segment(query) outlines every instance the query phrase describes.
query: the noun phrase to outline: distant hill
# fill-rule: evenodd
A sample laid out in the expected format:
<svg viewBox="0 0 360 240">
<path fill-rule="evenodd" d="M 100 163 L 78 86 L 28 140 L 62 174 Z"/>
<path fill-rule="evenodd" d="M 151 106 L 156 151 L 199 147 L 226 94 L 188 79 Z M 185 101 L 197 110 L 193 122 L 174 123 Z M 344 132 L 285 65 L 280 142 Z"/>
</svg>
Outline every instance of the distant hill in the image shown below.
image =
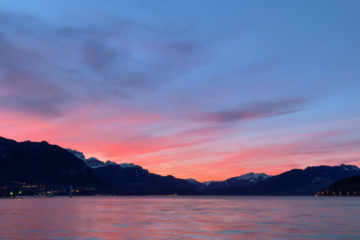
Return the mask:
<svg viewBox="0 0 360 240">
<path fill-rule="evenodd" d="M 340 166 L 323 166 L 309 167 L 303 170 L 299 169 L 295 169 L 272 177 L 265 180 L 252 186 L 251 189 L 246 189 L 243 193 L 253 195 L 312 195 L 321 189 L 337 181 L 346 177 L 360 175 L 360 170 L 358 167 L 351 165 L 342 165 Z"/>
<path fill-rule="evenodd" d="M 178 194 L 185 195 L 194 194 L 196 195 L 201 193 L 197 186 L 190 182 L 186 180 L 182 179 L 178 179 L 172 176 L 161 176 L 156 174 L 150 173 L 146 170 L 139 166 L 128 167 L 124 167 L 120 165 L 109 165 L 102 167 L 94 168 L 93 171 L 101 178 L 118 190 L 120 194 L 153 195 L 161 195 Z"/>
<path fill-rule="evenodd" d="M 216 181 L 204 182 L 205 188 L 207 193 L 209 194 L 213 193 L 215 194 L 220 193 L 225 189 L 240 189 L 250 187 L 271 177 L 271 176 L 264 173 L 257 173 L 249 172 L 251 173 L 244 174 L 240 176 L 227 179 L 223 181 Z"/>
<path fill-rule="evenodd" d="M 359 196 L 360 194 L 360 176 L 355 176 L 351 177 L 348 177 L 340 180 L 332 184 L 328 187 L 324 188 L 321 192 L 325 195 L 354 195 Z"/>
<path fill-rule="evenodd" d="M 216 187 L 213 186 L 206 189 L 206 194 L 215 195 L 271 195 L 281 196 L 290 195 L 313 195 L 324 187 L 328 186 L 338 180 L 347 177 L 360 175 L 360 170 L 358 167 L 350 165 L 342 165 L 340 166 L 323 166 L 309 167 L 303 170 L 301 169 L 294 169 L 275 176 L 267 176 L 252 184 L 251 183 L 241 184 L 225 184 L 224 182 L 216 183 Z"/>
</svg>

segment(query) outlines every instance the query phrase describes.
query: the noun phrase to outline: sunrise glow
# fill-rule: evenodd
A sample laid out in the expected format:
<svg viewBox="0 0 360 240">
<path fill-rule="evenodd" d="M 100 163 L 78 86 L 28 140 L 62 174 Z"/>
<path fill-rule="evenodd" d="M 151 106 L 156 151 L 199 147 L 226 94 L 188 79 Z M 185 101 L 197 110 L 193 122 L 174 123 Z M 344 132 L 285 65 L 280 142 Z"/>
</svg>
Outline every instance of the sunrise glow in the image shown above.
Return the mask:
<svg viewBox="0 0 360 240">
<path fill-rule="evenodd" d="M 284 3 L 280 6 L 271 5 L 264 7 L 249 1 L 246 8 L 239 7 L 239 1 L 230 1 L 226 7 L 222 3 L 205 5 L 194 1 L 191 8 L 179 3 L 145 4 L 141 9 L 132 0 L 114 8 L 95 0 L 80 12 L 73 11 L 80 3 L 76 1 L 69 6 L 59 1 L 46 8 L 29 6 L 26 0 L 13 9 L 10 1 L 2 1 L 0 15 L 0 136 L 17 140 L 44 141 L 83 152 L 87 156 L 122 163 L 134 163 L 161 175 L 173 175 L 180 178 L 194 178 L 200 181 L 225 179 L 252 171 L 276 174 L 290 169 L 316 165 L 360 164 L 360 111 L 359 48 L 360 36 L 358 25 L 360 21 L 356 8 L 334 3 L 322 4 L 318 1 Z"/>
</svg>

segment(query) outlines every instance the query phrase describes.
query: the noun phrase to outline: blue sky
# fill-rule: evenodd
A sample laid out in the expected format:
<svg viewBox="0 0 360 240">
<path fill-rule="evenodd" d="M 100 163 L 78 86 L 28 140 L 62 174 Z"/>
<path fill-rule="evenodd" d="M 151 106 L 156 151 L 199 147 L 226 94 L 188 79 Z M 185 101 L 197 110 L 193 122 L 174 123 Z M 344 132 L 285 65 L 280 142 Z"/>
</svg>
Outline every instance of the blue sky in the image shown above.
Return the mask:
<svg viewBox="0 0 360 240">
<path fill-rule="evenodd" d="M 290 168 L 322 164 L 359 163 L 360 131 L 360 79 L 360 27 L 360 3 L 356 1 L 64 1 L 3 1 L 0 6 L 0 110 L 3 117 L 0 121 L 0 131 L 7 137 L 22 140 L 47 140 L 65 147 L 76 148 L 88 155 L 120 162 L 133 162 L 159 173 L 205 180 L 226 178 L 252 170 L 277 173 Z"/>
</svg>

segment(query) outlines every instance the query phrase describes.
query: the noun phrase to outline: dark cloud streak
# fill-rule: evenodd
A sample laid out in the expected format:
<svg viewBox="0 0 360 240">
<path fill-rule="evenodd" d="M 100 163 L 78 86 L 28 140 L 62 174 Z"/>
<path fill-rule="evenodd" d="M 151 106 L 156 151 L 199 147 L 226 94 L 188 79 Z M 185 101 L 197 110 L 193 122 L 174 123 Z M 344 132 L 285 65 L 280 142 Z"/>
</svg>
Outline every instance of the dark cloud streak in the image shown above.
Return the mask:
<svg viewBox="0 0 360 240">
<path fill-rule="evenodd" d="M 236 109 L 226 110 L 202 114 L 200 117 L 201 120 L 209 121 L 213 121 L 221 123 L 233 122 L 237 121 L 246 120 L 266 118 L 288 114 L 304 110 L 305 104 L 307 104 L 309 100 L 304 98 L 294 98 L 292 99 L 288 99 L 257 103 L 254 103 L 244 107 Z"/>
</svg>

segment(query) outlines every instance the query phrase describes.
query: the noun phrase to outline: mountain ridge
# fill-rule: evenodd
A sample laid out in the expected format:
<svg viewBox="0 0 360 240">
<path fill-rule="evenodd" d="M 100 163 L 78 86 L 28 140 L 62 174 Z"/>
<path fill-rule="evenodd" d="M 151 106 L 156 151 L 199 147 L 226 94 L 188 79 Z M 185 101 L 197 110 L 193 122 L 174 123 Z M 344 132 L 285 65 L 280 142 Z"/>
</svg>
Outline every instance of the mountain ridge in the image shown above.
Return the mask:
<svg viewBox="0 0 360 240">
<path fill-rule="evenodd" d="M 248 173 L 221 181 L 199 182 L 194 179 L 181 179 L 170 175 L 164 176 L 152 173 L 138 165 L 131 163 L 117 163 L 109 161 L 104 162 L 95 158 L 85 158 L 84 154 L 75 150 L 61 148 L 57 145 L 52 145 L 45 141 L 37 142 L 26 141 L 20 142 L 0 137 L 0 184 L 5 185 L 15 182 L 34 183 L 50 186 L 64 186 L 73 185 L 79 187 L 80 193 L 91 185 L 93 190 L 86 192 L 126 195 L 170 195 L 174 194 L 189 195 L 312 195 L 324 188 L 344 178 L 360 175 L 360 170 L 356 165 L 320 166 L 310 166 L 303 169 L 295 169 L 273 176 L 262 173 Z M 97 192 L 97 188 L 103 190 Z"/>
</svg>

